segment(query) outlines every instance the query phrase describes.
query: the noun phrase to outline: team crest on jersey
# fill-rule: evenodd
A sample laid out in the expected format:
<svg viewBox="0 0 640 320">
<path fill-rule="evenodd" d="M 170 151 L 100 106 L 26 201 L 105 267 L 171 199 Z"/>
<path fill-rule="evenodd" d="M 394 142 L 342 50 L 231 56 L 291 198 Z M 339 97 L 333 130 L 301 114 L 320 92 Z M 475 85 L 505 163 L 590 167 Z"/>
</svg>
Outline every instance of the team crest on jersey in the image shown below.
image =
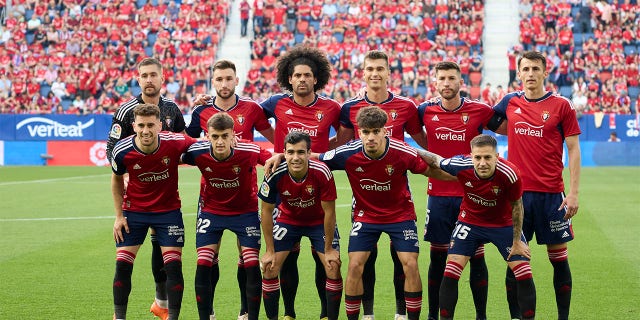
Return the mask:
<svg viewBox="0 0 640 320">
<path fill-rule="evenodd" d="M 492 186 L 492 190 L 495 195 L 498 195 L 499 194 L 501 190 L 500 190 L 499 186 Z"/>
<path fill-rule="evenodd" d="M 237 115 L 236 119 L 238 123 L 242 125 L 244 124 L 245 120 L 244 116 L 242 114 L 238 114 L 240 115 Z"/>
<path fill-rule="evenodd" d="M 396 119 L 398 116 L 398 114 L 396 110 L 391 110 L 389 113 L 390 117 L 394 120 L 396 120 Z"/>
<path fill-rule="evenodd" d="M 324 117 L 323 113 L 321 112 L 323 111 L 317 111 L 315 115 L 315 116 L 317 120 L 317 121 L 321 121 Z"/>
<path fill-rule="evenodd" d="M 467 124 L 469 120 L 469 116 L 468 113 L 462 113 L 461 118 L 462 122 L 465 124 Z"/>
<path fill-rule="evenodd" d="M 232 168 L 232 169 L 235 174 L 239 174 L 241 170 L 240 166 L 234 165 Z"/>
<path fill-rule="evenodd" d="M 313 195 L 314 191 L 314 189 L 312 185 L 307 185 L 305 188 L 305 190 L 310 194 L 308 195 Z"/>
<path fill-rule="evenodd" d="M 168 166 L 170 162 L 170 161 L 169 157 L 166 156 L 162 158 L 162 163 L 166 165 L 164 166 Z"/>
<path fill-rule="evenodd" d="M 550 112 L 548 111 L 543 111 L 542 113 L 542 117 L 543 121 L 547 121 L 550 117 Z"/>
<path fill-rule="evenodd" d="M 392 165 L 387 165 L 385 171 L 389 174 L 387 175 L 392 175 L 394 171 L 394 169 Z"/>
<path fill-rule="evenodd" d="M 172 118 L 171 120 L 170 116 L 166 116 L 165 121 L 166 126 L 169 128 L 173 127 L 172 126 Z"/>
</svg>

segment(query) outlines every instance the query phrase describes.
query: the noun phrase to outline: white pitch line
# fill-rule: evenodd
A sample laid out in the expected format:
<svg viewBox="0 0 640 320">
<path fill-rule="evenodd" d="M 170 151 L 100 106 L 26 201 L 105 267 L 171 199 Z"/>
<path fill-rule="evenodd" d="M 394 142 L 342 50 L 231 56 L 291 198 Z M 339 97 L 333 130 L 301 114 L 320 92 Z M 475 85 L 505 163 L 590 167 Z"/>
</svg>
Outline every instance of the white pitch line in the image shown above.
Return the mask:
<svg viewBox="0 0 640 320">
<path fill-rule="evenodd" d="M 83 217 L 61 217 L 39 218 L 22 218 L 4 219 L 0 219 L 0 222 L 10 222 L 33 221 L 49 221 L 72 220 L 97 220 L 110 219 L 114 219 L 113 215 L 109 216 L 105 216 Z M 183 216 L 195 216 L 195 213 L 189 213 L 187 214 L 183 214 Z"/>
<path fill-rule="evenodd" d="M 110 176 L 110 174 L 101 174 L 99 175 L 92 175 L 80 176 L 61 178 L 48 179 L 32 180 L 18 181 L 4 182 L 0 183 L 0 187 L 5 186 L 17 185 L 37 183 L 45 183 L 63 181 L 76 180 L 78 179 L 91 178 L 107 176 Z"/>
</svg>

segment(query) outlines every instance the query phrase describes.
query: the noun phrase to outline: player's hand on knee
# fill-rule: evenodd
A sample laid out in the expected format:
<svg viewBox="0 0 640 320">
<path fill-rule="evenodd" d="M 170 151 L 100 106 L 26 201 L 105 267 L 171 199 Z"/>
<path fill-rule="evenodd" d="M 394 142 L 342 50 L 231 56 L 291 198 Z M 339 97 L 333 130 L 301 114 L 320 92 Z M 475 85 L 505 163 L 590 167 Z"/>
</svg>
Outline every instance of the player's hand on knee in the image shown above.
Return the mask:
<svg viewBox="0 0 640 320">
<path fill-rule="evenodd" d="M 260 268 L 262 272 L 262 273 L 266 273 L 270 272 L 273 268 L 273 267 L 275 260 L 275 254 L 270 252 L 265 252 L 265 254 L 261 257 L 260 262 Z"/>
<path fill-rule="evenodd" d="M 340 252 L 332 248 L 330 249 L 325 249 L 325 255 L 324 253 L 325 261 L 325 262 L 329 270 L 338 269 L 339 269 L 341 265 Z"/>
<path fill-rule="evenodd" d="M 523 256 L 529 259 L 531 258 L 531 255 L 529 247 L 525 242 L 519 240 L 514 242 L 512 246 L 509 254 L 507 258 L 507 262 L 512 256 L 519 255 Z"/>
</svg>

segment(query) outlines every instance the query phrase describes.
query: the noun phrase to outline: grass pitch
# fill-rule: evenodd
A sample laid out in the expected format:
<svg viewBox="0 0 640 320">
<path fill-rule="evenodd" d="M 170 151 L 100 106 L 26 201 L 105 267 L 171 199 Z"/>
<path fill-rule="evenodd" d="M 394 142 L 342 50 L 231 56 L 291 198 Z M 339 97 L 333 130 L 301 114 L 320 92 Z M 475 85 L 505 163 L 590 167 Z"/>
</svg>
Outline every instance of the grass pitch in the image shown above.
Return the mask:
<svg viewBox="0 0 640 320">
<path fill-rule="evenodd" d="M 112 236 L 113 208 L 110 187 L 110 169 L 106 167 L 0 167 L 0 193 L 2 197 L 0 213 L 0 289 L 0 319 L 110 319 L 113 313 L 111 284 L 113 279 L 115 252 Z M 573 220 L 576 239 L 570 243 L 569 254 L 573 276 L 572 319 L 633 319 L 640 313 L 640 257 L 637 253 L 640 230 L 640 169 L 636 167 L 583 167 L 579 215 Z M 195 214 L 200 174 L 195 168 L 185 167 L 180 170 L 180 185 L 187 236 L 183 257 L 185 290 L 181 319 L 198 319 L 193 284 L 196 256 L 194 245 Z M 217 287 L 214 306 L 219 319 L 235 319 L 239 306 L 239 295 L 235 276 L 237 253 L 233 234 L 227 232 L 224 237 L 220 258 L 221 278 Z M 150 246 L 147 242 L 140 251 L 135 263 L 128 315 L 130 319 L 153 319 L 148 310 L 154 296 L 154 284 L 150 269 Z M 544 247 L 532 244 L 532 268 L 537 289 L 537 311 L 539 319 L 554 319 L 556 311 L 552 282 L 552 270 Z M 391 261 L 388 252 L 388 237 L 382 236 L 377 266 L 376 303 L 376 319 L 392 319 L 394 312 Z M 313 262 L 305 239 L 299 262 L 301 281 L 296 302 L 298 319 L 317 319 L 320 310 L 313 280 Z M 492 319 L 508 319 L 503 279 L 506 265 L 492 245 L 487 245 L 486 255 L 490 273 L 488 315 Z M 343 276 L 346 272 L 348 230 L 350 226 L 349 208 L 351 192 L 344 173 L 336 172 L 339 197 L 337 205 L 339 227 L 342 235 Z M 460 281 L 460 295 L 456 312 L 457 319 L 473 319 L 475 314 L 468 284 L 468 270 Z M 421 176 L 411 176 L 420 233 L 423 229 L 426 198 L 424 192 L 427 179 Z M 420 261 L 424 289 L 423 300 L 423 319 L 427 311 L 426 277 L 428 264 L 428 244 L 422 242 Z"/>
</svg>

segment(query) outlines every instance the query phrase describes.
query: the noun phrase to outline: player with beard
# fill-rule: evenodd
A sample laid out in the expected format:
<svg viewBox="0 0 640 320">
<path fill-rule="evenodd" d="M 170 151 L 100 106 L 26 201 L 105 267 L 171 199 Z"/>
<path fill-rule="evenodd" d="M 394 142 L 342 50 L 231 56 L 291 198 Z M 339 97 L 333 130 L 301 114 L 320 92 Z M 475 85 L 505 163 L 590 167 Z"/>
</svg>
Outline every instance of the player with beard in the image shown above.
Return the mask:
<svg viewBox="0 0 640 320">
<path fill-rule="evenodd" d="M 267 117 L 276 119 L 274 143 L 274 151 L 283 153 L 285 145 L 285 136 L 290 132 L 297 131 L 307 133 L 311 140 L 311 151 L 315 153 L 326 152 L 329 148 L 329 138 L 331 126 L 336 130 L 339 126 L 340 106 L 337 102 L 316 93 L 325 87 L 331 75 L 331 66 L 324 52 L 316 48 L 297 46 L 288 51 L 277 60 L 277 80 L 281 88 L 288 92 L 272 96 L 261 103 Z M 299 245 L 291 250 L 282 266 L 280 274 L 282 295 L 285 311 L 285 319 L 295 319 L 295 296 L 299 280 L 297 261 L 299 254 Z M 315 273 L 315 282 L 321 305 L 320 319 L 327 316 L 327 305 L 325 289 L 326 277 L 324 265 L 312 247 L 312 253 L 316 264 Z M 336 243 L 339 237 L 335 235 Z"/>
<path fill-rule="evenodd" d="M 494 111 L 486 104 L 461 97 L 459 91 L 463 83 L 459 66 L 454 62 L 441 62 L 435 65 L 436 88 L 441 97 L 422 103 L 418 108 L 418 112 L 427 132 L 427 144 L 431 152 L 447 157 L 471 153 L 470 141 L 482 132 L 483 128 L 490 126 L 493 131 L 498 123 L 490 121 L 494 118 Z M 428 197 L 427 213 L 425 223 L 424 240 L 430 242 L 430 262 L 428 272 L 428 292 L 429 310 L 428 319 L 438 319 L 439 292 L 445 268 L 448 248 L 452 232 L 456 223 L 463 194 L 463 189 L 458 183 L 429 179 L 427 191 Z M 486 309 L 488 290 L 488 273 L 484 255 L 484 245 L 480 245 L 475 253 L 471 258 L 470 285 L 476 309 L 476 319 L 486 319 Z"/>
<path fill-rule="evenodd" d="M 122 104 L 116 111 L 112 119 L 112 123 L 108 138 L 106 150 L 107 158 L 111 161 L 115 144 L 120 140 L 133 134 L 134 108 L 140 104 L 154 104 L 160 108 L 160 117 L 162 125 L 162 131 L 183 132 L 185 128 L 185 122 L 182 113 L 175 102 L 159 94 L 164 82 L 163 72 L 161 63 L 156 58 L 145 58 L 138 65 L 138 82 L 142 90 L 141 94 Z M 151 228 L 152 258 L 152 271 L 156 285 L 156 296 L 150 310 L 155 315 L 161 318 L 166 318 L 168 311 L 167 307 L 166 276 L 160 246 L 155 235 L 155 230 Z M 128 177 L 125 173 L 124 179 L 126 188 Z"/>
<path fill-rule="evenodd" d="M 160 246 L 166 278 L 167 313 L 160 316 L 164 319 L 177 320 L 180 312 L 184 285 L 181 254 L 184 243 L 184 223 L 182 218 L 181 203 L 178 191 L 178 169 L 181 156 L 196 140 L 179 133 L 161 132 L 162 126 L 159 106 L 152 104 L 140 104 L 133 109 L 134 119 L 133 126 L 136 134 L 120 140 L 113 149 L 111 164 L 113 172 L 111 182 L 111 186 L 116 216 L 113 229 L 113 234 L 116 245 L 116 270 L 113 282 L 114 319 L 125 319 L 131 287 L 131 276 L 136 255 L 145 238 L 149 228 L 154 228 Z M 131 178 L 125 191 L 124 174 L 128 172 Z"/>
<path fill-rule="evenodd" d="M 425 134 L 421 127 L 416 106 L 410 99 L 391 93 L 388 88 L 388 81 L 390 75 L 388 57 L 384 52 L 375 50 L 367 53 L 364 59 L 364 71 L 363 76 L 366 83 L 366 92 L 363 97 L 354 98 L 344 103 L 341 110 L 340 121 L 341 125 L 337 135 L 337 146 L 344 144 L 348 141 L 358 137 L 358 129 L 356 115 L 361 108 L 373 105 L 377 106 L 387 113 L 388 120 L 384 127 L 388 135 L 403 142 L 405 131 L 409 133 L 417 144 L 426 149 L 426 143 Z M 364 311 L 363 319 L 373 319 L 374 290 L 375 276 L 375 262 L 377 258 L 377 247 L 372 250 L 364 270 L 363 279 L 365 288 L 362 302 Z M 406 309 L 403 296 L 404 276 L 402 265 L 394 250 L 390 250 L 394 266 L 394 276 L 393 280 L 396 298 L 396 314 L 395 319 L 405 319 Z"/>
</svg>

